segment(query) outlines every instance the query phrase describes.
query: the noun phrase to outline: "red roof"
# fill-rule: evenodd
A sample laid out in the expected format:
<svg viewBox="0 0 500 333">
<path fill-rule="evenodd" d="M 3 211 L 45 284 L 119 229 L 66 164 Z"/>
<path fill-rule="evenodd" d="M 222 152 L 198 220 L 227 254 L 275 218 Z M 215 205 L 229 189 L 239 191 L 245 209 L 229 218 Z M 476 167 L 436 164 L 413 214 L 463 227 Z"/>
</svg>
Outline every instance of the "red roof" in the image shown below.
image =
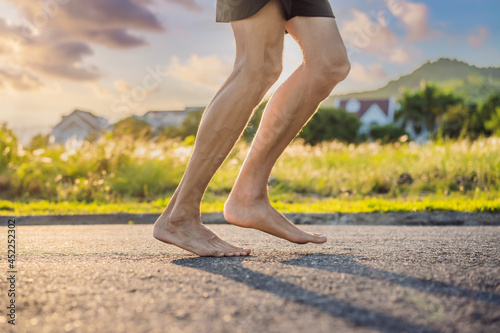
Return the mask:
<svg viewBox="0 0 500 333">
<path fill-rule="evenodd" d="M 356 113 L 360 119 L 373 104 L 377 104 L 386 116 L 389 116 L 389 99 L 369 99 L 367 100 L 357 100 L 360 104 L 360 108 Z M 340 103 L 339 107 L 345 109 L 346 109 L 346 106 L 347 102 L 351 99 L 346 99 L 348 100 L 341 100 Z"/>
</svg>

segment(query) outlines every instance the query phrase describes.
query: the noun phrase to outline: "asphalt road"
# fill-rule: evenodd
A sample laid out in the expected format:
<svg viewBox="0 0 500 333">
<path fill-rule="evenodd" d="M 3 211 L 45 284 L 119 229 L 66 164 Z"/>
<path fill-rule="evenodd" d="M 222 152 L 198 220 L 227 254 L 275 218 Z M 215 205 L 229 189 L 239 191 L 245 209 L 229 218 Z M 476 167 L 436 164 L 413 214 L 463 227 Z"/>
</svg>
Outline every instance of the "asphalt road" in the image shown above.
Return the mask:
<svg viewBox="0 0 500 333">
<path fill-rule="evenodd" d="M 303 226 L 308 230 L 326 233 L 330 240 L 324 245 L 294 245 L 259 232 L 226 225 L 210 225 L 225 240 L 253 249 L 253 256 L 245 258 L 199 258 L 177 248 L 160 243 L 151 237 L 152 225 L 77 225 L 73 226 L 17 226 L 16 321 L 15 328 L 6 322 L 9 282 L 2 277 L 0 284 L 0 331 L 7 332 L 376 332 L 500 332 L 500 227 L 316 226 Z M 0 238 L 3 276 L 7 276 L 7 227 L 0 227 Z"/>
</svg>

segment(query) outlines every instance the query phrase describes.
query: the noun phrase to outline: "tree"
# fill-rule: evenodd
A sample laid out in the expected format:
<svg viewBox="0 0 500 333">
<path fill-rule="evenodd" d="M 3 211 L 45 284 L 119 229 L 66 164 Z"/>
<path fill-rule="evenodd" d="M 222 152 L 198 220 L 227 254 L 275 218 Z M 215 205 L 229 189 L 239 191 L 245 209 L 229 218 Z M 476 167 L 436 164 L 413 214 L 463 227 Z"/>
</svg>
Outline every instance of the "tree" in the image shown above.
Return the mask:
<svg viewBox="0 0 500 333">
<path fill-rule="evenodd" d="M 402 128 L 393 124 L 381 125 L 383 126 L 377 125 L 373 126 L 370 130 L 370 135 L 373 139 L 382 141 L 382 143 L 389 143 L 394 142 L 404 135 L 407 135 L 406 131 Z"/>
<path fill-rule="evenodd" d="M 426 121 L 424 112 L 422 110 L 420 97 L 416 94 L 412 94 L 408 92 L 405 92 L 400 102 L 401 107 L 395 114 L 395 120 L 402 123 L 401 125 L 404 129 L 410 122 L 413 123 L 416 134 L 420 134 Z"/>
<path fill-rule="evenodd" d="M 357 137 L 357 133 L 361 125 L 359 118 L 355 114 L 347 113 L 344 109 L 328 108 L 320 108 L 303 129 L 299 136 L 304 139 L 307 144 L 314 145 L 323 141 L 330 141 L 335 139 L 346 142 L 354 142 Z"/>
<path fill-rule="evenodd" d="M 184 139 L 189 136 L 195 136 L 196 134 L 203 115 L 204 109 L 193 110 L 188 112 L 181 125 L 175 131 L 174 129 L 175 136 Z"/>
<path fill-rule="evenodd" d="M 203 108 L 193 110 L 189 111 L 183 121 L 179 126 L 173 126 L 163 127 L 158 135 L 160 140 L 163 138 L 179 138 L 183 140 L 189 137 L 194 137 L 197 133 L 199 125 L 203 116 L 204 110 Z"/>
<path fill-rule="evenodd" d="M 496 111 L 491 117 L 489 120 L 485 122 L 485 128 L 490 131 L 497 136 L 500 137 L 500 106 L 498 106 L 495 111 Z"/>
<path fill-rule="evenodd" d="M 497 127 L 495 127 L 496 120 L 498 116 L 498 109 L 500 106 L 500 92 L 496 92 L 489 96 L 487 100 L 482 104 L 478 107 L 478 111 L 477 116 L 473 118 L 475 127 L 474 129 L 479 133 L 483 133 L 488 136 L 491 135 L 497 131 Z"/>
<path fill-rule="evenodd" d="M 115 138 L 120 138 L 129 137 L 135 139 L 150 139 L 153 134 L 153 130 L 150 124 L 143 120 L 139 119 L 135 117 L 129 117 L 119 121 L 113 126 L 112 135 Z"/>
<path fill-rule="evenodd" d="M 44 135 L 42 134 L 38 134 L 32 138 L 29 144 L 28 148 L 31 150 L 39 149 L 40 148 L 44 148 L 48 145 L 49 141 L 49 136 L 48 134 Z"/>
<path fill-rule="evenodd" d="M 444 115 L 443 115 L 441 124 L 442 128 L 442 135 L 447 136 L 451 138 L 457 138 L 469 134 L 468 127 L 469 129 L 470 108 L 465 105 L 461 104 L 457 104 L 449 107 Z"/>
<path fill-rule="evenodd" d="M 437 126 L 441 121 L 443 116 L 446 112 L 448 107 L 458 104 L 464 101 L 460 98 L 452 93 L 445 93 L 441 91 L 434 85 L 426 84 L 423 88 L 415 93 L 405 92 L 400 102 L 401 108 L 395 115 L 395 121 L 401 121 L 403 129 L 407 124 L 410 121 L 417 125 L 416 131 L 418 135 L 422 131 L 420 130 L 427 128 L 430 132 L 434 132 L 437 128 Z"/>
</svg>

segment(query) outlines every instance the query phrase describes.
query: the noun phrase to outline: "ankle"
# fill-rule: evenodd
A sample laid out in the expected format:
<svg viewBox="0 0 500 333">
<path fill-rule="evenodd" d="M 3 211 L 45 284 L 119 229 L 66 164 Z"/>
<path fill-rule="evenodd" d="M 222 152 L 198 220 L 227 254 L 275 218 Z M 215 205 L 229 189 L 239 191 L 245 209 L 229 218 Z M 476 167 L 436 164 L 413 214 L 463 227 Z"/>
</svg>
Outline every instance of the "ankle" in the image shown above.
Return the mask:
<svg viewBox="0 0 500 333">
<path fill-rule="evenodd" d="M 170 213 L 168 218 L 169 224 L 174 225 L 184 224 L 195 221 L 201 221 L 201 213 L 199 208 L 193 207 L 183 207 L 175 206 Z"/>
<path fill-rule="evenodd" d="M 228 199 L 233 200 L 240 203 L 251 203 L 263 201 L 268 201 L 268 197 L 267 188 L 263 189 L 259 189 L 250 187 L 246 188 L 238 187 L 234 187 L 230 194 Z"/>
</svg>

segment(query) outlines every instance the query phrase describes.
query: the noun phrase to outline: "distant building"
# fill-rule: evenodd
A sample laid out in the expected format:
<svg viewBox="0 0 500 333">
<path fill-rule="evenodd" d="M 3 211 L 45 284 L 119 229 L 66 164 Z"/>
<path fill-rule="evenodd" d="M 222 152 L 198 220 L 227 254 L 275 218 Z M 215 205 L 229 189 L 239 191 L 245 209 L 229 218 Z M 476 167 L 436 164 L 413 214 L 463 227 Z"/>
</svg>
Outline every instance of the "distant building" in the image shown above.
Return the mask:
<svg viewBox="0 0 500 333">
<path fill-rule="evenodd" d="M 386 99 L 373 99 L 359 100 L 355 98 L 347 99 L 335 99 L 334 104 L 334 108 L 343 108 L 349 113 L 353 113 L 358 116 L 362 124 L 359 130 L 359 133 L 369 133 L 371 126 L 378 125 L 380 126 L 389 124 L 394 122 L 394 113 L 399 107 L 394 97 Z"/>
<path fill-rule="evenodd" d="M 183 121 L 187 114 L 186 110 L 170 110 L 166 111 L 150 111 L 146 113 L 142 116 L 136 116 L 136 118 L 145 121 L 153 127 L 155 128 L 175 126 L 179 126 Z"/>
<path fill-rule="evenodd" d="M 50 143 L 66 144 L 70 141 L 75 142 L 79 142 L 83 141 L 91 134 L 95 135 L 98 137 L 108 131 L 109 123 L 107 119 L 96 116 L 89 112 L 78 110 L 74 110 L 71 114 L 62 117 L 62 119 L 52 130 L 50 134 Z"/>
<path fill-rule="evenodd" d="M 154 111 L 150 111 L 141 116 L 134 116 L 138 119 L 145 121 L 153 127 L 157 129 L 164 127 L 175 127 L 180 126 L 189 112 L 195 110 L 204 109 L 201 107 L 188 107 L 187 109 L 181 110 Z"/>
</svg>

